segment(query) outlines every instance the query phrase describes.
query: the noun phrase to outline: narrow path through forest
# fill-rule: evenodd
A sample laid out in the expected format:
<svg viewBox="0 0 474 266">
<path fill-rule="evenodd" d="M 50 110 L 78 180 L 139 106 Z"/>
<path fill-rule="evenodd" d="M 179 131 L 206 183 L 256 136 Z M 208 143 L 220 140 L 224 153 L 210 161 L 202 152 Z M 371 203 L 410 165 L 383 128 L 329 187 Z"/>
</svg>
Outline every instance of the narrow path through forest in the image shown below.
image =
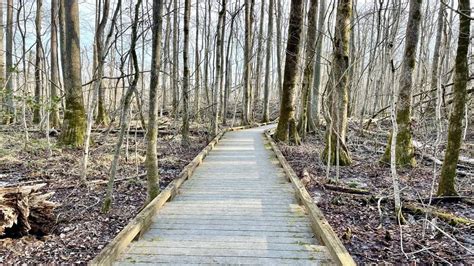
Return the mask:
<svg viewBox="0 0 474 266">
<path fill-rule="evenodd" d="M 150 228 L 139 241 L 133 242 L 119 258 L 117 264 L 121 265 L 150 262 L 157 263 L 190 264 L 212 263 L 237 264 L 267 264 L 276 265 L 283 264 L 312 265 L 330 262 L 330 256 L 326 247 L 321 244 L 313 234 L 308 217 L 295 198 L 294 191 L 262 133 L 267 127 L 250 129 L 226 133 L 220 142 L 209 154 L 195 172 L 192 178 L 183 185 L 175 199 L 167 203 L 156 215 Z"/>
</svg>

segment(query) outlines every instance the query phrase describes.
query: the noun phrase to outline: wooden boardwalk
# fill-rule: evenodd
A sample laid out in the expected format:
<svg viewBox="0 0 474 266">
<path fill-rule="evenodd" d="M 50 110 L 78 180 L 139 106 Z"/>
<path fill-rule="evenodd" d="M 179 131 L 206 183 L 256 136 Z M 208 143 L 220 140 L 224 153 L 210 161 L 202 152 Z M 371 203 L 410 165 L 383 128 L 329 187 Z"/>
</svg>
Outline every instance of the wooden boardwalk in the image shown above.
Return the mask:
<svg viewBox="0 0 474 266">
<path fill-rule="evenodd" d="M 150 228 L 138 241 L 132 242 L 116 261 L 116 265 L 142 264 L 146 263 L 163 264 L 257 264 L 279 265 L 281 264 L 304 265 L 332 264 L 328 250 L 314 237 L 307 214 L 302 206 L 298 205 L 295 196 L 295 192 L 263 134 L 263 130 L 269 127 L 262 127 L 226 133 L 217 146 L 213 149 L 194 173 L 192 178 L 183 184 L 175 198 L 163 206 L 154 217 Z"/>
</svg>

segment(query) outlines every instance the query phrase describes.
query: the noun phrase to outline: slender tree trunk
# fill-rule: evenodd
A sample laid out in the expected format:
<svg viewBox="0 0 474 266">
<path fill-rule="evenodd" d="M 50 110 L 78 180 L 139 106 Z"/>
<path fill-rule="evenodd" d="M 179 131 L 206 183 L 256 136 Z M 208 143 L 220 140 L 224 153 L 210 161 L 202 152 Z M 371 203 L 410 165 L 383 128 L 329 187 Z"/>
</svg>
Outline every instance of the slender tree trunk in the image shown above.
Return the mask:
<svg viewBox="0 0 474 266">
<path fill-rule="evenodd" d="M 221 89 L 223 84 L 222 57 L 224 42 L 225 19 L 226 5 L 226 0 L 223 0 L 221 4 L 222 6 L 221 11 L 220 9 L 217 27 L 217 34 L 216 41 L 217 39 L 216 50 L 216 55 L 215 59 L 216 65 L 216 77 L 214 89 L 213 94 L 213 111 L 214 116 L 212 126 L 213 124 L 213 134 L 216 135 L 218 134 L 219 124 L 219 92 Z"/>
<path fill-rule="evenodd" d="M 208 23 L 208 22 L 210 15 L 211 2 L 208 0 L 207 3 L 207 7 L 205 10 L 205 20 L 204 18 L 205 32 L 204 36 L 205 38 L 204 42 L 205 44 L 204 67 L 204 81 L 205 95 L 207 107 L 208 106 L 212 105 L 211 104 L 209 93 L 209 65 L 210 61 L 209 57 L 210 43 L 210 27 L 211 23 Z"/>
<path fill-rule="evenodd" d="M 183 59 L 183 70 L 182 97 L 183 103 L 182 126 L 182 146 L 186 146 L 189 145 L 189 92 L 190 87 L 189 84 L 189 64 L 188 60 L 189 40 L 189 28 L 190 20 L 191 4 L 191 0 L 185 0 L 184 15 L 184 36 Z"/>
<path fill-rule="evenodd" d="M 102 208 L 102 212 L 108 212 L 112 203 L 113 186 L 120 157 L 121 146 L 122 146 L 125 133 L 128 127 L 129 114 L 132 97 L 137 86 L 140 75 L 139 63 L 136 51 L 136 46 L 138 33 L 137 32 L 140 8 L 142 0 L 137 0 L 135 7 L 135 13 L 132 25 L 132 32 L 130 44 L 130 59 L 133 66 L 133 75 L 132 80 L 126 91 L 123 101 L 123 106 L 120 119 L 120 129 L 119 138 L 116 145 L 114 156 L 110 170 L 110 174 L 107 186 L 106 194 Z"/>
<path fill-rule="evenodd" d="M 14 72 L 13 65 L 13 0 L 7 0 L 7 15 L 6 39 L 6 74 L 5 72 L 6 80 L 6 92 L 5 107 L 3 123 L 7 124 L 11 124 L 14 120 L 14 113 L 13 90 L 13 76 Z"/>
<path fill-rule="evenodd" d="M 60 137 L 60 143 L 77 147 L 83 145 L 86 122 L 82 89 L 80 45 L 79 16 L 78 0 L 61 0 L 60 11 L 60 18 L 64 20 L 60 24 L 63 29 L 59 31 L 61 32 L 64 48 L 60 49 L 65 52 L 61 61 L 62 61 L 66 103 L 63 125 Z"/>
<path fill-rule="evenodd" d="M 167 6 L 167 10 L 166 13 L 168 14 L 166 20 L 165 38 L 163 50 L 163 55 L 166 54 L 166 59 L 163 59 L 164 65 L 164 69 L 170 71 L 170 59 L 171 61 L 170 52 L 170 48 L 171 22 L 171 18 L 170 14 L 171 10 L 171 4 L 172 2 L 170 1 Z M 167 92 L 171 86 L 172 82 L 170 77 L 168 73 L 168 75 L 163 75 L 162 84 L 162 107 L 165 112 L 167 110 L 168 102 L 168 96 Z"/>
<path fill-rule="evenodd" d="M 404 166 L 415 166 L 416 163 L 414 155 L 414 149 L 412 141 L 411 122 L 411 111 L 412 89 L 413 85 L 412 78 L 415 65 L 416 51 L 419 35 L 421 15 L 421 10 L 422 0 L 410 0 L 410 8 L 407 28 L 406 33 L 405 49 L 404 54 L 400 79 L 398 98 L 396 109 L 398 130 L 396 146 L 396 157 L 397 165 Z M 390 143 L 389 141 L 384 155 L 381 161 L 390 162 Z"/>
<path fill-rule="evenodd" d="M 453 104 L 450 116 L 447 144 L 445 155 L 441 171 L 437 194 L 440 196 L 453 196 L 457 194 L 455 187 L 456 168 L 459 157 L 460 149 L 462 141 L 462 121 L 465 109 L 467 98 L 467 84 L 469 77 L 468 54 L 470 39 L 470 27 L 471 21 L 469 17 L 471 17 L 470 0 L 458 0 L 458 12 L 461 14 L 459 20 L 459 33 L 457 51 L 455 62 L 454 89 Z"/>
<path fill-rule="evenodd" d="M 149 97 L 149 110 L 148 129 L 146 137 L 147 141 L 146 163 L 148 188 L 147 191 L 147 202 L 149 202 L 158 195 L 160 189 L 159 184 L 158 157 L 157 159 L 157 136 L 158 132 L 157 123 L 158 108 L 157 107 L 160 64 L 161 58 L 162 13 L 163 5 L 163 0 L 153 1 L 152 53 L 151 74 Z"/>
<path fill-rule="evenodd" d="M 339 0 L 337 7 L 336 21 L 334 34 L 333 59 L 329 86 L 328 105 L 330 116 L 327 120 L 326 143 L 323 153 L 323 160 L 328 163 L 341 166 L 350 165 L 352 161 L 346 145 L 347 122 L 348 98 L 348 89 L 350 80 L 349 69 L 349 57 L 352 7 L 352 0 Z"/>
<path fill-rule="evenodd" d="M 259 101 L 260 101 L 261 73 L 263 68 L 262 65 L 263 50 L 264 30 L 265 7 L 265 0 L 261 0 L 260 5 L 261 5 L 260 16 L 259 20 L 260 19 L 257 43 L 257 58 L 256 62 L 255 83 L 255 92 L 253 104 L 254 108 L 256 108 Z"/>
<path fill-rule="evenodd" d="M 178 108 L 179 104 L 178 99 L 179 90 L 178 85 L 178 73 L 179 65 L 178 67 L 179 62 L 178 57 L 179 52 L 178 33 L 179 29 L 178 16 L 178 0 L 174 0 L 173 3 L 174 10 L 173 11 L 173 54 L 172 77 L 173 98 L 172 99 L 172 108 L 173 116 L 176 117 L 179 111 Z"/>
<path fill-rule="evenodd" d="M 223 108 L 223 124 L 226 125 L 227 123 L 227 117 L 229 101 L 229 97 L 232 83 L 232 66 L 230 60 L 230 59 L 232 55 L 233 48 L 232 43 L 234 33 L 234 29 L 235 19 L 238 14 L 238 11 L 237 11 L 231 15 L 231 19 L 229 32 L 227 45 L 226 52 L 225 66 L 226 70 L 224 95 Z M 237 4 L 236 2 L 236 8 L 234 9 L 237 9 Z"/>
<path fill-rule="evenodd" d="M 297 130 L 297 125 L 295 115 L 296 107 L 295 102 L 297 81 L 298 75 L 299 56 L 302 44 L 301 36 L 303 25 L 303 7 L 304 5 L 302 0 L 292 0 L 290 14 L 288 32 L 288 38 L 286 52 L 286 60 L 285 64 L 283 88 L 280 109 L 280 116 L 275 137 L 279 141 L 286 142 L 290 141 L 292 143 L 299 144 L 300 141 Z"/>
<path fill-rule="evenodd" d="M 60 126 L 59 109 L 58 111 L 59 95 L 58 90 L 60 87 L 59 77 L 58 54 L 58 42 L 57 38 L 58 26 L 58 0 L 51 0 L 51 38 L 50 43 L 51 47 L 50 58 L 50 92 L 51 110 L 49 114 L 50 124 L 52 128 L 59 128 Z"/>
<path fill-rule="evenodd" d="M 283 87 L 282 60 L 283 62 L 282 55 L 282 38 L 281 34 L 282 26 L 281 19 L 282 21 L 282 8 L 281 1 L 277 0 L 276 3 L 276 12 L 277 10 L 276 19 L 276 42 L 277 68 L 277 72 L 278 80 L 277 78 L 279 97 L 281 101 L 282 95 Z"/>
<path fill-rule="evenodd" d="M 273 46 L 272 48 L 273 28 L 273 10 L 274 0 L 269 0 L 268 15 L 269 13 L 267 28 L 266 52 L 265 65 L 265 71 L 264 92 L 263 111 L 263 115 L 262 122 L 264 123 L 270 120 L 269 110 L 270 92 L 270 76 L 271 68 L 270 61 L 272 56 Z"/>
<path fill-rule="evenodd" d="M 5 73 L 5 61 L 4 40 L 4 29 L 5 25 L 4 20 L 4 1 L 0 1 L 0 101 L 1 107 L 0 105 L 0 110 L 1 112 L 4 106 L 4 98 L 5 82 L 6 78 Z"/>
<path fill-rule="evenodd" d="M 194 110 L 195 120 L 199 122 L 201 120 L 200 115 L 201 102 L 200 81 L 200 70 L 199 37 L 199 1 L 200 0 L 196 1 L 195 14 L 196 18 L 195 19 L 196 26 L 195 37 L 195 76 L 194 99 Z"/>
<path fill-rule="evenodd" d="M 324 33 L 324 26 L 326 7 L 325 0 L 320 0 L 319 4 L 318 25 L 318 29 L 317 33 L 318 35 L 316 43 L 315 65 L 313 83 L 313 104 L 314 108 L 312 116 L 316 126 L 320 125 L 321 116 L 320 111 L 321 113 L 320 102 L 321 98 L 320 94 L 322 63 L 321 65 L 322 52 L 322 48 Z"/>
<path fill-rule="evenodd" d="M 252 2 L 255 0 L 245 0 L 245 34 L 244 57 L 244 80 L 243 107 L 243 116 L 242 121 L 244 125 L 248 125 L 250 123 L 251 109 L 251 68 L 252 62 L 251 58 L 252 40 L 252 22 L 253 6 Z"/>
<path fill-rule="evenodd" d="M 41 43 L 41 34 L 42 12 L 42 0 L 36 0 L 36 14 L 35 21 L 36 39 L 35 48 L 36 52 L 35 53 L 35 88 L 34 92 L 33 115 L 33 124 L 39 124 L 41 120 L 41 90 L 42 92 L 41 67 L 42 54 Z"/>
<path fill-rule="evenodd" d="M 439 80 L 438 77 L 438 72 L 440 68 L 440 53 L 441 49 L 443 32 L 444 28 L 445 14 L 445 5 L 441 3 L 440 4 L 438 15 L 436 39 L 435 45 L 433 53 L 433 58 L 431 70 L 431 89 L 434 91 L 431 93 L 431 97 L 434 98 L 436 97 L 436 92 L 438 85 Z M 430 101 L 429 106 L 428 104 L 427 112 L 429 116 L 435 116 L 436 101 Z"/>
<path fill-rule="evenodd" d="M 316 46 L 317 16 L 318 0 L 311 0 L 308 12 L 308 19 L 306 47 L 305 66 L 303 76 L 302 88 L 301 103 L 300 117 L 299 122 L 299 132 L 300 136 L 305 137 L 309 127 L 308 125 L 309 123 L 308 118 L 310 110 L 310 94 L 313 77 L 314 58 Z"/>
</svg>

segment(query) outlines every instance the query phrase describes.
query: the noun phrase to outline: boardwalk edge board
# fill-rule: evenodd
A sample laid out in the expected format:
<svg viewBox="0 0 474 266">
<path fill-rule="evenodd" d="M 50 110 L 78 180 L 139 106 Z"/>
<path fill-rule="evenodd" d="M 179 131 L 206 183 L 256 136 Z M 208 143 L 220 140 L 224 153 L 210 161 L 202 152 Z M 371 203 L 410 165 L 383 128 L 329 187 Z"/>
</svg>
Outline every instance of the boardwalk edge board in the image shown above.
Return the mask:
<svg viewBox="0 0 474 266">
<path fill-rule="evenodd" d="M 309 193 L 283 155 L 271 135 L 274 129 L 269 129 L 264 133 L 271 146 L 271 147 L 285 172 L 289 180 L 292 184 L 296 192 L 296 195 L 299 201 L 305 206 L 311 222 L 311 227 L 315 235 L 319 237 L 321 241 L 328 249 L 335 262 L 339 265 L 357 265 L 324 216 L 321 210 L 317 207 Z"/>
<path fill-rule="evenodd" d="M 164 188 L 157 197 L 156 197 L 137 214 L 105 247 L 95 258 L 88 263 L 90 265 L 112 265 L 113 261 L 122 253 L 131 242 L 139 238 L 148 230 L 154 216 L 163 206 L 167 201 L 172 200 L 177 193 L 179 188 L 186 180 L 190 178 L 195 170 L 202 162 L 207 155 L 221 139 L 226 132 L 247 129 L 271 124 L 276 122 L 271 122 L 267 123 L 259 123 L 251 125 L 228 128 L 221 132 L 186 166 L 184 168 L 177 177 Z"/>
</svg>

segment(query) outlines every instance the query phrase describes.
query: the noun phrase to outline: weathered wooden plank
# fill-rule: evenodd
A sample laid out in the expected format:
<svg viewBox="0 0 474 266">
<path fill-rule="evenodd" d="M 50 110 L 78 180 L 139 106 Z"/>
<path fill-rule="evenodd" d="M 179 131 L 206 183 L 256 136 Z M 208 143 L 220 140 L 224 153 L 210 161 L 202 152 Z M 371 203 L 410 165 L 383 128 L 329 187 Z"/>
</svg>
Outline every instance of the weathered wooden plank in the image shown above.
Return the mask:
<svg viewBox="0 0 474 266">
<path fill-rule="evenodd" d="M 220 257 L 261 257 L 268 258 L 291 259 L 306 259 L 321 258 L 328 259 L 326 247 L 320 246 L 314 246 L 318 248 L 302 250 L 283 250 L 261 249 L 246 249 L 202 248 L 198 247 L 196 248 L 188 247 L 184 248 L 178 247 L 168 247 L 164 246 L 160 247 L 131 245 L 133 247 L 125 253 L 123 257 L 138 255 L 146 255 L 150 256 L 157 255 L 170 255 L 193 256 L 198 256 L 207 257 L 211 256 Z"/>
<path fill-rule="evenodd" d="M 133 247 L 151 247 L 159 249 L 160 248 L 178 248 L 185 249 L 189 248 L 210 249 L 228 249 L 251 250 L 268 250 L 291 251 L 317 251 L 322 250 L 327 252 L 327 248 L 324 246 L 313 245 L 309 243 L 305 243 L 301 241 L 296 243 L 275 243 L 263 242 L 231 241 L 233 242 L 225 241 L 216 241 L 202 240 L 189 241 L 177 240 L 157 239 L 159 240 L 141 241 L 133 243 Z"/>
<path fill-rule="evenodd" d="M 279 226 L 286 227 L 290 226 L 292 227 L 309 226 L 306 220 L 302 219 L 278 219 L 256 220 L 243 217 L 244 218 L 236 219 L 234 215 L 234 217 L 226 219 L 219 219 L 208 217 L 203 216 L 199 217 L 189 216 L 172 216 L 174 217 L 167 216 L 159 217 L 157 216 L 153 218 L 153 222 L 164 224 L 183 224 L 200 225 L 204 224 L 213 225 L 220 225 L 232 223 L 232 224 L 241 226 L 244 225 L 260 225 Z"/>
<path fill-rule="evenodd" d="M 325 265 L 328 263 L 328 259 L 324 257 L 320 259 L 316 256 L 309 259 L 303 259 L 299 258 L 293 259 L 269 258 L 265 257 L 232 257 L 228 256 L 224 257 L 214 256 L 193 256 L 171 255 L 134 255 L 125 257 L 118 265 L 131 265 L 124 263 L 129 263 L 133 264 L 141 262 L 155 263 L 159 264 L 166 263 L 171 263 L 175 265 L 190 264 L 209 264 L 213 265 L 217 264 L 236 265 Z"/>
<path fill-rule="evenodd" d="M 164 255 L 156 256 L 145 256 L 143 255 L 139 256 L 135 255 L 134 257 L 130 257 L 116 263 L 115 265 L 148 265 L 151 263 L 162 265 L 192 265 L 203 264 L 214 265 L 218 264 L 231 265 L 293 265 L 297 266 L 302 265 L 310 265 L 314 266 L 321 265 L 329 265 L 327 260 L 310 259 L 306 260 L 300 259 L 286 259 L 241 257 L 217 257 L 187 256 L 162 256 Z"/>
<path fill-rule="evenodd" d="M 199 235 L 204 237 L 211 236 L 251 236 L 268 237 L 272 236 L 277 237 L 284 237 L 307 238 L 313 238 L 314 234 L 311 232 L 286 232 L 264 231 L 246 231 L 224 230 L 208 230 L 186 229 L 165 229 L 167 230 L 159 229 L 151 229 L 147 232 L 147 236 L 152 237 L 163 237 L 173 235 Z"/>
<path fill-rule="evenodd" d="M 161 211 L 160 210 L 160 214 L 174 214 L 178 213 L 187 214 L 211 214 L 215 213 L 221 215 L 248 215 L 261 216 L 284 217 L 291 217 L 295 215 L 299 215 L 303 216 L 306 214 L 302 212 L 293 212 L 274 210 L 257 210 L 241 209 L 237 210 L 229 209 L 220 209 L 222 210 L 216 209 L 212 210 L 212 209 L 201 210 L 184 208 L 180 209 L 174 208 L 168 208 Z"/>
<path fill-rule="evenodd" d="M 321 238 L 322 242 L 327 246 L 335 262 L 340 265 L 356 265 L 355 262 L 327 221 L 321 211 L 317 208 L 308 192 L 284 157 L 276 144 L 271 137 L 268 131 L 264 132 L 269 142 L 279 161 L 293 185 L 298 196 L 301 201 L 307 209 L 311 220 L 311 224 L 316 235 Z"/>
<path fill-rule="evenodd" d="M 132 241 L 141 233 L 147 230 L 152 218 L 163 205 L 176 194 L 178 189 L 184 181 L 190 177 L 192 173 L 204 158 L 224 134 L 225 133 L 220 133 L 193 159 L 191 163 L 187 165 L 179 175 L 178 178 L 173 181 L 154 199 L 133 219 L 125 227 L 90 263 L 92 265 L 110 265 L 115 259 L 128 245 Z"/>
<path fill-rule="evenodd" d="M 253 202 L 232 202 L 225 200 L 223 201 L 217 200 L 213 202 L 191 201 L 175 201 L 171 202 L 166 206 L 170 208 L 173 207 L 181 208 L 179 207 L 192 208 L 225 208 L 229 207 L 236 208 L 289 208 L 289 210 L 303 210 L 298 204 L 293 203 L 293 204 L 274 202 L 260 202 L 256 200 Z"/>
<path fill-rule="evenodd" d="M 170 206 L 185 207 L 191 207 L 191 208 L 195 207 L 212 208 L 219 207 L 223 208 L 227 207 L 248 208 L 292 208 L 292 205 L 296 205 L 296 202 L 291 202 L 291 201 L 280 203 L 281 202 L 265 201 L 260 201 L 257 199 L 253 199 L 253 202 L 234 201 L 230 201 L 224 198 L 222 199 L 217 199 L 205 201 L 199 200 L 187 200 L 185 201 L 181 200 L 177 200 L 170 202 Z"/>
<path fill-rule="evenodd" d="M 206 241 L 208 242 L 245 243 L 251 244 L 254 243 L 277 244 L 289 244 L 293 245 L 312 244 L 319 244 L 313 237 L 303 236 L 278 236 L 274 235 L 270 236 L 240 236 L 210 235 L 206 235 L 205 238 L 201 235 L 195 235 L 189 234 L 181 235 L 175 234 L 171 235 L 151 235 L 147 234 L 139 241 L 133 243 L 136 244 L 143 242 L 160 240 L 161 241 L 169 241 L 192 242 Z"/>
<path fill-rule="evenodd" d="M 291 233 L 296 232 L 312 232 L 310 225 L 300 226 L 295 225 L 293 226 L 286 226 L 278 225 L 280 226 L 268 225 L 247 225 L 249 224 L 241 225 L 232 223 L 222 224 L 196 224 L 192 225 L 183 223 L 162 223 L 158 221 L 149 226 L 151 229 L 172 230 L 190 230 L 188 229 L 198 230 L 235 231 L 248 231 L 271 232 L 287 232 Z"/>
</svg>

